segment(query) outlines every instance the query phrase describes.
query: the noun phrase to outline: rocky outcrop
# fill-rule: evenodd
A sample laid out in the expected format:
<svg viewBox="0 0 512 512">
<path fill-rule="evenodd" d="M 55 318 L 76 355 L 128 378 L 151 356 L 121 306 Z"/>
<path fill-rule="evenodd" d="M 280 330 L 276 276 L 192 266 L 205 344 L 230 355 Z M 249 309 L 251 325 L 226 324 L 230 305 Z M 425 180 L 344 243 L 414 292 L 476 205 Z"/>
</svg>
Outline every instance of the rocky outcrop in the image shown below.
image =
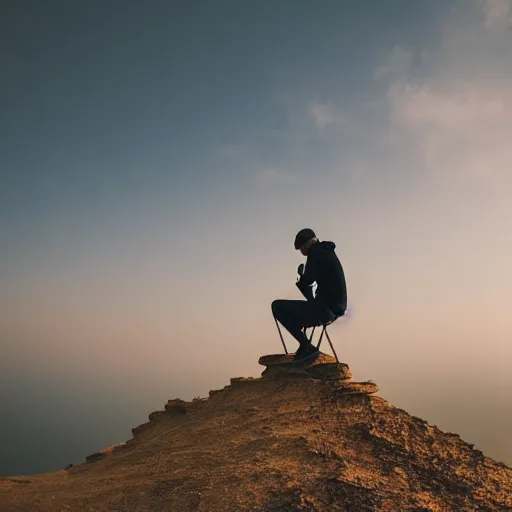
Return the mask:
<svg viewBox="0 0 512 512">
<path fill-rule="evenodd" d="M 124 446 L 125 444 L 124 442 L 114 445 L 110 446 L 100 451 L 90 455 L 86 457 L 86 462 L 94 462 L 105 458 L 111 455 L 116 450 Z M 70 470 L 73 465 L 71 465 L 65 468 Z"/>
<path fill-rule="evenodd" d="M 89 456 L 87 463 L 60 472 L 33 476 L 22 485 L 14 479 L 0 479 L 1 511 L 96 511 L 151 512 L 172 510 L 183 512 L 278 512 L 397 511 L 436 512 L 512 511 L 512 470 L 502 463 L 494 461 L 455 434 L 447 433 L 395 407 L 374 394 L 378 387 L 372 382 L 354 382 L 350 379 L 324 380 L 271 368 L 260 378 L 234 378 L 224 389 L 211 391 L 208 398 L 189 401 L 170 399 L 162 411 L 151 412 L 148 423 L 133 429 L 133 439 Z"/>
<path fill-rule="evenodd" d="M 347 364 L 343 363 L 331 363 L 309 365 L 304 367 L 291 365 L 273 366 L 269 366 L 263 371 L 262 376 L 266 378 L 282 378 L 288 375 L 293 376 L 307 378 L 313 378 L 323 380 L 348 381 L 353 377 Z"/>
</svg>

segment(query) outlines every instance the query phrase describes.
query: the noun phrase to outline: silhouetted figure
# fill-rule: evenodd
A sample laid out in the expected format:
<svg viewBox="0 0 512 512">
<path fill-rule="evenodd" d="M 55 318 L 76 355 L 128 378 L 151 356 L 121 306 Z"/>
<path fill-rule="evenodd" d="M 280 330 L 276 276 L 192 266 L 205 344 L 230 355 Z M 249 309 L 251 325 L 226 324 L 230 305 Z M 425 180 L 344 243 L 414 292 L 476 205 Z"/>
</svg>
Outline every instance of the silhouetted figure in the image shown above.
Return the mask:
<svg viewBox="0 0 512 512">
<path fill-rule="evenodd" d="M 347 295 L 345 278 L 342 266 L 334 250 L 336 244 L 326 241 L 320 242 L 312 229 L 302 229 L 296 236 L 294 244 L 296 250 L 300 250 L 303 255 L 307 256 L 306 267 L 296 284 L 299 289 L 307 300 L 274 300 L 271 307 L 274 317 L 290 332 L 299 343 L 299 347 L 293 359 L 297 360 L 311 356 L 319 351 L 309 341 L 303 329 L 307 327 L 318 326 L 333 320 L 338 317 L 344 315 L 347 305 Z M 313 296 L 312 284 L 317 283 L 316 292 Z"/>
</svg>

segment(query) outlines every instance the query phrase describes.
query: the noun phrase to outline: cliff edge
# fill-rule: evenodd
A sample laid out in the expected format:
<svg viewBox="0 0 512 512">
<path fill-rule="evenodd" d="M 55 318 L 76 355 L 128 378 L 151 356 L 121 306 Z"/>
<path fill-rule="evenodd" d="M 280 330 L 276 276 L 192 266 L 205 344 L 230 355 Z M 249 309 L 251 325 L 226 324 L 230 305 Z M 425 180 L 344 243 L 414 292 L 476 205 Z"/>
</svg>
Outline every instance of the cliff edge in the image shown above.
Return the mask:
<svg viewBox="0 0 512 512">
<path fill-rule="evenodd" d="M 425 512 L 430 511 L 512 511 L 512 470 L 503 464 L 490 459 L 454 434 L 444 432 L 373 394 L 378 389 L 374 383 L 354 383 L 349 379 L 329 382 L 267 368 L 260 379 L 235 378 L 223 390 L 211 391 L 208 398 L 186 402 L 178 399 L 170 400 L 163 411 L 151 412 L 148 423 L 133 429 L 133 438 L 125 443 L 111 447 L 90 456 L 87 463 L 54 473 L 0 479 L 1 512 L 40 511 L 198 512 L 291 511 L 393 511 Z"/>
</svg>

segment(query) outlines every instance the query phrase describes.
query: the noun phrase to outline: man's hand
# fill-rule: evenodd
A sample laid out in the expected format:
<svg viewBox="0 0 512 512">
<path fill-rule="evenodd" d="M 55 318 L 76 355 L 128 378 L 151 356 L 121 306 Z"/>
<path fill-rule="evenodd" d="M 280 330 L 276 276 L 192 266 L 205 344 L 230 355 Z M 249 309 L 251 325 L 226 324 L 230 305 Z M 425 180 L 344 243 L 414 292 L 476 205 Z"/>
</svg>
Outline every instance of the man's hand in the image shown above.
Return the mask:
<svg viewBox="0 0 512 512">
<path fill-rule="evenodd" d="M 313 292 L 312 287 L 308 285 L 304 285 L 300 280 L 297 280 L 296 285 L 303 295 L 308 301 L 310 301 L 314 300 Z"/>
</svg>

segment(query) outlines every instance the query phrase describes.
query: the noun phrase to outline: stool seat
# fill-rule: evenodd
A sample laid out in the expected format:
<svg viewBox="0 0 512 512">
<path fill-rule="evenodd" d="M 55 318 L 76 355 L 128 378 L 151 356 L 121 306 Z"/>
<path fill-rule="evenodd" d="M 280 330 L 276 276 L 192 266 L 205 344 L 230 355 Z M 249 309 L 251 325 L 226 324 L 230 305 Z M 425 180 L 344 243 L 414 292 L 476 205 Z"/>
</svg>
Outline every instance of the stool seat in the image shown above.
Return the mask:
<svg viewBox="0 0 512 512">
<path fill-rule="evenodd" d="M 316 347 L 319 350 L 323 338 L 324 332 L 326 336 L 330 345 L 332 351 L 336 359 L 336 362 L 339 363 L 339 360 L 327 330 L 327 327 L 331 325 L 338 319 L 344 315 L 344 314 L 336 316 L 332 319 L 328 321 L 320 323 L 320 326 L 322 326 L 322 329 L 318 343 Z M 309 340 L 312 345 L 314 332 L 316 327 L 314 326 L 310 335 Z M 304 328 L 304 334 L 308 335 L 307 334 L 307 328 Z"/>
<path fill-rule="evenodd" d="M 313 337 L 315 329 L 317 326 L 321 326 L 322 329 L 318 343 L 316 347 L 319 350 L 325 332 L 325 334 L 331 347 L 332 351 L 337 363 L 339 364 L 339 360 L 331 340 L 327 331 L 327 327 L 333 324 L 337 320 L 342 317 L 345 316 L 346 310 L 341 314 L 337 315 L 332 313 L 333 318 L 326 321 L 318 321 L 318 325 L 312 327 L 312 331 L 308 339 L 310 344 L 312 344 Z M 283 337 L 279 325 L 278 319 L 274 316 L 275 323 L 280 336 L 283 347 L 286 355 L 289 354 Z M 307 327 L 302 328 L 303 333 L 307 336 Z"/>
</svg>

